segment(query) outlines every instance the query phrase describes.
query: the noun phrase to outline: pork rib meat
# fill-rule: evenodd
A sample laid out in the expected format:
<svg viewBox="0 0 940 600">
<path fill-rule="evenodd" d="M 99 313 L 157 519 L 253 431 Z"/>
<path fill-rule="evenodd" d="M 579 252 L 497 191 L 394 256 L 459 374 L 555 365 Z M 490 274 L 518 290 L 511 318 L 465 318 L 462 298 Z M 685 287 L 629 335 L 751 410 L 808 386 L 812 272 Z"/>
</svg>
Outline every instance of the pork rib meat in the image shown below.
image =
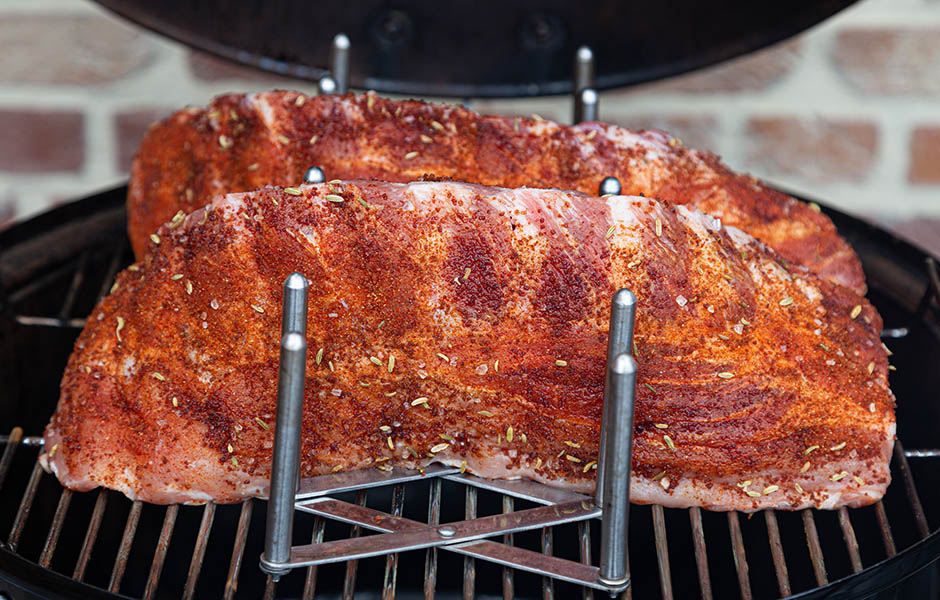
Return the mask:
<svg viewBox="0 0 940 600">
<path fill-rule="evenodd" d="M 677 140 L 660 131 L 635 132 L 594 121 L 570 127 L 545 120 L 484 116 L 464 108 L 413 101 L 398 102 L 381 99 L 372 94 L 310 97 L 294 92 L 279 91 L 249 95 L 233 94 L 216 98 L 207 109 L 185 109 L 149 129 L 132 168 L 128 200 L 129 236 L 139 259 L 150 234 L 180 211 L 187 213 L 204 205 L 216 194 L 253 190 L 266 185 L 296 185 L 309 166 L 321 166 L 329 179 L 370 179 L 405 182 L 426 178 L 442 178 L 505 187 L 559 188 L 595 195 L 604 176 L 617 176 L 622 183 L 622 194 L 652 197 L 668 203 L 688 205 L 747 232 L 777 250 L 783 258 L 864 294 L 865 280 L 858 258 L 827 217 L 803 202 L 768 188 L 754 178 L 734 173 L 713 155 L 684 148 Z"/>
<path fill-rule="evenodd" d="M 639 297 L 634 348 L 639 367 L 633 461 L 633 499 L 638 502 L 743 510 L 861 505 L 877 500 L 887 487 L 895 423 L 879 314 L 854 292 L 779 261 L 775 253 L 743 232 L 685 206 L 670 205 L 639 197 L 597 198 L 558 190 L 505 189 L 447 182 L 383 183 L 354 181 L 219 196 L 206 207 L 164 225 L 152 238 L 144 260 L 119 274 L 115 290 L 91 313 L 64 374 L 59 405 L 45 433 L 45 463 L 67 487 L 82 490 L 103 485 L 147 502 L 228 502 L 266 493 L 273 436 L 282 281 L 295 270 L 311 280 L 302 458 L 303 476 L 353 469 L 415 467 L 437 460 L 491 478 L 523 477 L 587 493 L 595 484 L 610 296 L 626 286 Z"/>
</svg>

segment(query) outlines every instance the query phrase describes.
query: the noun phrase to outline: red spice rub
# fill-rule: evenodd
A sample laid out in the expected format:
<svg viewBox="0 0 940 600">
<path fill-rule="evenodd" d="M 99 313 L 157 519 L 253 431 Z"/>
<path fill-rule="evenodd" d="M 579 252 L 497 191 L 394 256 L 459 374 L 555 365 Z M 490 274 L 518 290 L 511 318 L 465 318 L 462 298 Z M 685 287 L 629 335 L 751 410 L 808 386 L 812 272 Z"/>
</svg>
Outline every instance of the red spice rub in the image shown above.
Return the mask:
<svg viewBox="0 0 940 600">
<path fill-rule="evenodd" d="M 643 198 L 597 198 L 552 190 L 498 189 L 465 184 L 347 182 L 228 195 L 159 229 L 142 262 L 119 274 L 116 289 L 92 312 L 63 377 L 61 402 L 46 432 L 46 461 L 64 484 L 80 490 L 103 485 L 150 502 L 234 501 L 264 492 L 271 465 L 282 280 L 298 270 L 311 280 L 302 471 L 305 476 L 340 470 L 449 462 L 486 477 L 524 477 L 585 492 L 594 487 L 610 296 L 619 287 L 630 287 L 639 298 L 635 349 L 639 366 L 632 492 L 634 501 L 740 510 L 861 505 L 878 499 L 887 485 L 894 430 L 893 397 L 887 385 L 887 357 L 877 335 L 882 321 L 867 301 L 798 267 L 787 269 L 765 245 L 696 211 Z"/>
<path fill-rule="evenodd" d="M 251 190 L 268 185 L 296 185 L 310 165 L 321 166 L 329 179 L 370 179 L 405 182 L 426 178 L 440 178 L 506 187 L 560 188 L 595 195 L 604 176 L 618 176 L 625 194 L 651 197 L 672 204 L 686 204 L 741 229 L 777 250 L 787 261 L 806 266 L 819 275 L 865 294 L 865 280 L 858 258 L 827 217 L 803 202 L 768 188 L 754 178 L 732 172 L 713 154 L 688 149 L 661 131 L 635 132 L 600 123 L 585 123 L 572 127 L 541 120 L 484 116 L 463 108 L 415 101 L 398 102 L 381 99 L 372 94 L 310 97 L 294 92 L 276 91 L 251 95 L 233 94 L 218 97 L 205 109 L 186 109 L 153 126 L 144 140 L 133 166 L 128 203 L 129 235 L 138 258 L 142 256 L 149 235 L 178 211 L 185 213 L 205 205 L 216 194 Z"/>
</svg>

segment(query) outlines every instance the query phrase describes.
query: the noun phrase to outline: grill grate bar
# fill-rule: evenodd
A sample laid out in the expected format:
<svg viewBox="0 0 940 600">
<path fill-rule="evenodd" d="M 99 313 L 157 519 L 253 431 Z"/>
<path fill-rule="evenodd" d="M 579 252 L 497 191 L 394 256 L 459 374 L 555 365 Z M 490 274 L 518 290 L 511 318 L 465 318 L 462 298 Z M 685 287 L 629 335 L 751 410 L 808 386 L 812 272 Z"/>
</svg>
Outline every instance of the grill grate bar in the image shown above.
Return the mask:
<svg viewBox="0 0 940 600">
<path fill-rule="evenodd" d="M 475 559 L 469 557 L 465 557 L 464 562 L 463 587 L 463 596 L 464 600 L 473 600 L 475 589 Z M 476 518 L 477 512 L 477 491 L 475 487 L 467 485 L 465 495 L 465 519 L 471 519 Z"/>
<path fill-rule="evenodd" d="M 590 523 L 582 521 L 578 523 L 580 547 L 579 551 L 582 564 L 588 565 L 592 565 L 591 554 Z M 585 587 L 582 592 L 582 596 L 583 600 L 593 600 L 593 590 L 589 588 Z"/>
<path fill-rule="evenodd" d="M 97 538 L 107 501 L 107 492 L 105 488 L 100 488 L 89 524 L 76 565 L 73 572 L 72 577 L 78 581 L 82 581 L 90 558 L 91 552 Z"/>
<path fill-rule="evenodd" d="M 700 591 L 702 600 L 712 600 L 712 593 L 707 561 L 706 543 L 703 529 L 701 511 L 700 507 L 693 507 L 689 509 L 693 538 L 694 552 L 698 574 L 700 587 Z"/>
<path fill-rule="evenodd" d="M 749 578 L 749 570 L 740 526 L 739 515 L 735 510 L 727 513 L 732 544 L 734 562 L 740 587 L 741 595 L 743 600 L 751 600 L 752 595 Z"/>
<path fill-rule="evenodd" d="M 344 581 L 343 596 L 343 600 L 352 600 L 355 592 L 356 577 L 358 566 L 358 560 L 349 560 L 347 564 L 346 572 Z M 355 503 L 361 506 L 366 506 L 367 493 L 364 490 L 356 492 Z M 354 538 L 360 535 L 360 527 L 356 525 L 351 528 L 350 538 Z"/>
<path fill-rule="evenodd" d="M 928 256 L 925 260 L 925 268 L 927 273 L 929 286 L 928 287 L 929 290 L 933 295 L 940 303 L 940 276 L 938 276 L 938 266 L 933 257 Z"/>
<path fill-rule="evenodd" d="M 191 600 L 194 596 L 195 589 L 202 566 L 210 532 L 214 518 L 216 507 L 215 503 L 210 502 L 205 505 L 202 518 L 185 585 L 183 596 L 184 600 Z"/>
<path fill-rule="evenodd" d="M 803 509 L 801 512 L 813 569 L 818 586 L 826 585 L 828 582 L 823 556 L 814 517 L 810 509 Z"/>
<path fill-rule="evenodd" d="M 541 547 L 542 553 L 548 556 L 553 556 L 553 534 L 551 528 L 543 528 L 541 532 Z M 542 577 L 542 584 L 543 600 L 554 600 L 554 580 L 550 577 Z"/>
<path fill-rule="evenodd" d="M 0 458 L 0 491 L 2 489 L 6 474 L 12 461 L 13 455 L 23 436 L 23 430 L 19 427 L 14 427 L 11 431 L 7 439 L 2 458 Z"/>
<path fill-rule="evenodd" d="M 383 600 L 393 600 L 396 592 L 397 576 L 399 553 L 387 554 L 385 569 L 383 587 Z M 390 514 L 394 517 L 401 517 L 403 512 L 405 489 L 403 484 L 399 484 L 393 487 L 392 505 Z"/>
<path fill-rule="evenodd" d="M 935 458 L 940 457 L 940 449 L 934 448 L 928 449 L 907 449 L 903 452 L 907 458 Z"/>
<path fill-rule="evenodd" d="M 502 572 L 502 587 L 504 600 L 511 600 L 514 596 L 514 583 L 513 570 L 507 567 L 503 567 Z M 505 495 L 502 498 L 502 510 L 504 514 L 513 512 L 514 508 L 514 500 L 511 496 Z M 503 543 L 509 546 L 513 546 L 513 534 L 508 534 L 503 537 Z"/>
<path fill-rule="evenodd" d="M 843 506 L 838 509 L 838 519 L 849 554 L 853 572 L 857 573 L 861 571 L 863 567 L 860 555 L 858 542 L 848 512 L 847 508 Z"/>
<path fill-rule="evenodd" d="M 179 505 L 174 504 L 167 507 L 164 518 L 163 524 L 156 548 L 143 595 L 143 600 L 149 600 L 153 597 L 158 585 L 162 572 L 170 541 L 175 525 Z"/>
<path fill-rule="evenodd" d="M 73 318 L 69 319 L 63 318 L 44 317 L 21 315 L 16 315 L 15 320 L 18 324 L 26 326 L 34 326 L 79 329 L 84 328 L 86 320 L 82 318 Z"/>
<path fill-rule="evenodd" d="M 118 593 L 135 535 L 142 507 L 142 502 L 136 499 L 133 503 L 127 519 L 121 542 L 114 565 L 108 587 L 109 592 Z"/>
<path fill-rule="evenodd" d="M 78 264 L 74 272 L 61 309 L 59 314 L 59 318 L 65 320 L 73 308 L 79 290 L 84 279 L 85 272 L 90 258 L 90 250 L 84 250 L 79 258 Z"/>
<path fill-rule="evenodd" d="M 673 590 L 671 580 L 671 573 L 665 525 L 665 517 L 663 507 L 659 505 L 653 505 L 652 510 L 655 544 L 657 555 L 657 561 L 661 586 L 661 592 L 663 600 L 671 600 L 673 596 Z"/>
<path fill-rule="evenodd" d="M 883 503 L 880 499 L 875 505 L 876 515 L 886 552 L 888 558 L 895 556 L 897 552 L 890 525 L 888 521 Z"/>
<path fill-rule="evenodd" d="M 59 500 L 39 561 L 41 567 L 48 568 L 51 562 L 59 537 L 66 513 L 68 509 L 72 495 L 71 490 L 63 487 Z"/>
<path fill-rule="evenodd" d="M 903 447 L 900 440 L 896 440 L 894 447 L 894 455 L 899 464 L 900 469 L 904 480 L 905 488 L 919 532 L 921 538 L 926 538 L 929 534 L 929 528 L 909 466 Z"/>
<path fill-rule="evenodd" d="M 24 299 L 29 298 L 41 293 L 50 287 L 55 288 L 60 288 L 55 282 L 62 277 L 73 272 L 76 267 L 77 259 L 72 260 L 33 280 L 26 283 L 15 291 L 11 292 L 8 297 L 8 304 L 12 306 L 21 304 Z"/>
<path fill-rule="evenodd" d="M 110 289 L 115 278 L 117 272 L 121 264 L 125 249 L 126 241 L 122 240 L 122 242 L 116 245 L 114 252 L 103 280 L 97 297 L 99 301 L 110 293 Z"/>
<path fill-rule="evenodd" d="M 437 578 L 438 556 L 436 547 L 427 548 L 425 563 L 424 595 L 426 600 L 432 600 L 435 596 L 436 582 Z M 428 523 L 435 525 L 440 524 L 441 494 L 441 482 L 439 478 L 434 478 L 431 483 L 429 494 L 429 502 Z"/>
<path fill-rule="evenodd" d="M 773 560 L 779 590 L 781 597 L 786 597 L 791 595 L 791 589 L 788 572 L 782 545 L 776 513 L 772 510 L 766 510 L 764 513 L 769 539 L 771 552 Z"/>
<path fill-rule="evenodd" d="M 317 565 L 311 565 L 307 570 L 306 574 L 302 600 L 313 600 L 315 595 L 317 575 Z M 318 516 L 314 520 L 313 532 L 311 538 L 312 543 L 321 543 L 324 537 L 325 525 L 325 520 Z"/>
<path fill-rule="evenodd" d="M 37 460 L 34 465 L 26 490 L 20 504 L 9 536 L 8 546 L 15 551 L 26 523 L 42 472 L 39 462 Z"/>
<path fill-rule="evenodd" d="M 253 510 L 253 501 L 250 498 L 242 503 L 240 514 L 235 536 L 234 547 L 225 586 L 223 600 L 232 600 L 237 590 L 239 575 L 245 548 L 250 521 Z"/>
</svg>

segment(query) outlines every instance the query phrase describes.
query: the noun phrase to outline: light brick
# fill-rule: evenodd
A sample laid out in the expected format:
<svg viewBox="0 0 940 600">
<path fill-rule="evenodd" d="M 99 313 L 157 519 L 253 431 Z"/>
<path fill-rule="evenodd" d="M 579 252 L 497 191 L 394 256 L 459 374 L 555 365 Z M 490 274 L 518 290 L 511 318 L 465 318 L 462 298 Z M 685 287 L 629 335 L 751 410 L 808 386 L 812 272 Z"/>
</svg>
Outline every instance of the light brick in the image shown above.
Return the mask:
<svg viewBox="0 0 940 600">
<path fill-rule="evenodd" d="M 910 159 L 908 173 L 908 181 L 917 184 L 927 184 L 940 185 L 940 125 L 936 126 L 922 126 L 915 129 L 911 137 L 910 150 Z"/>
<path fill-rule="evenodd" d="M 277 86 L 295 88 L 300 85 L 307 87 L 314 84 L 299 84 L 297 80 L 286 78 L 251 67 L 242 65 L 235 62 L 219 58 L 203 52 L 194 51 L 189 54 L 189 66 L 193 76 L 199 79 L 210 82 L 234 80 L 239 80 L 252 83 L 265 83 L 273 87 Z"/>
<path fill-rule="evenodd" d="M 78 172 L 84 163 L 84 119 L 82 114 L 77 112 L 16 109 L 12 110 L 0 110 L 0 130 L 3 140 L 0 144 L 0 172 L 21 173 L 64 172 Z"/>
<path fill-rule="evenodd" d="M 877 126 L 870 122 L 832 119 L 804 119 L 782 116 L 766 118 L 754 118 L 748 121 L 747 137 L 743 143 L 747 166 L 765 176 L 779 176 L 794 177 L 809 182 L 864 181 L 872 168 L 878 151 L 879 136 Z"/>
<path fill-rule="evenodd" d="M 113 82 L 147 65 L 153 53 L 153 44 L 135 28 L 104 16 L 84 15 L 14 15 L 0 17 L 0 82 L 15 83 L 74 84 L 86 85 Z"/>
<path fill-rule="evenodd" d="M 141 141 L 151 124 L 156 122 L 172 113 L 174 109 L 144 108 L 120 113 L 115 116 L 115 129 L 117 153 L 115 157 L 116 168 L 122 173 L 128 173 Z"/>
<path fill-rule="evenodd" d="M 940 28 L 918 29 L 911 28 L 897 29 L 878 28 L 874 29 L 853 29 L 840 32 L 837 36 L 831 53 L 833 63 L 839 75 L 855 89 L 864 93 L 894 95 L 940 93 Z"/>
<path fill-rule="evenodd" d="M 627 115 L 605 114 L 605 121 L 625 127 L 632 130 L 651 129 L 657 129 L 665 131 L 677 138 L 687 147 L 703 150 L 714 150 L 716 146 L 716 138 L 718 127 L 717 119 L 711 115 L 659 115 L 647 114 Z"/>
<path fill-rule="evenodd" d="M 697 94 L 713 94 L 731 92 L 749 92 L 765 90 L 781 80 L 791 72 L 802 57 L 802 46 L 799 40 L 792 40 L 771 47 L 725 61 L 707 68 L 646 85 L 635 89 L 656 92 L 673 92 Z"/>
</svg>

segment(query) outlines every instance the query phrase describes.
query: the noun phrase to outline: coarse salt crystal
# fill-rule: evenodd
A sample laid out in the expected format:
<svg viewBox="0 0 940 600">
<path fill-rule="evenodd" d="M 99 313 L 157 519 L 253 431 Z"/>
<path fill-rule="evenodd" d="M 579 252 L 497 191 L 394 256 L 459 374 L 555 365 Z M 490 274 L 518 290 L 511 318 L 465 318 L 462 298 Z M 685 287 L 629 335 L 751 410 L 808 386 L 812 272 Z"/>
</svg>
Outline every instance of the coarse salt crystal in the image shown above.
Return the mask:
<svg viewBox="0 0 940 600">
<path fill-rule="evenodd" d="M 676 297 L 676 302 L 680 307 L 684 307 L 687 304 L 688 300 L 681 294 Z"/>
</svg>

